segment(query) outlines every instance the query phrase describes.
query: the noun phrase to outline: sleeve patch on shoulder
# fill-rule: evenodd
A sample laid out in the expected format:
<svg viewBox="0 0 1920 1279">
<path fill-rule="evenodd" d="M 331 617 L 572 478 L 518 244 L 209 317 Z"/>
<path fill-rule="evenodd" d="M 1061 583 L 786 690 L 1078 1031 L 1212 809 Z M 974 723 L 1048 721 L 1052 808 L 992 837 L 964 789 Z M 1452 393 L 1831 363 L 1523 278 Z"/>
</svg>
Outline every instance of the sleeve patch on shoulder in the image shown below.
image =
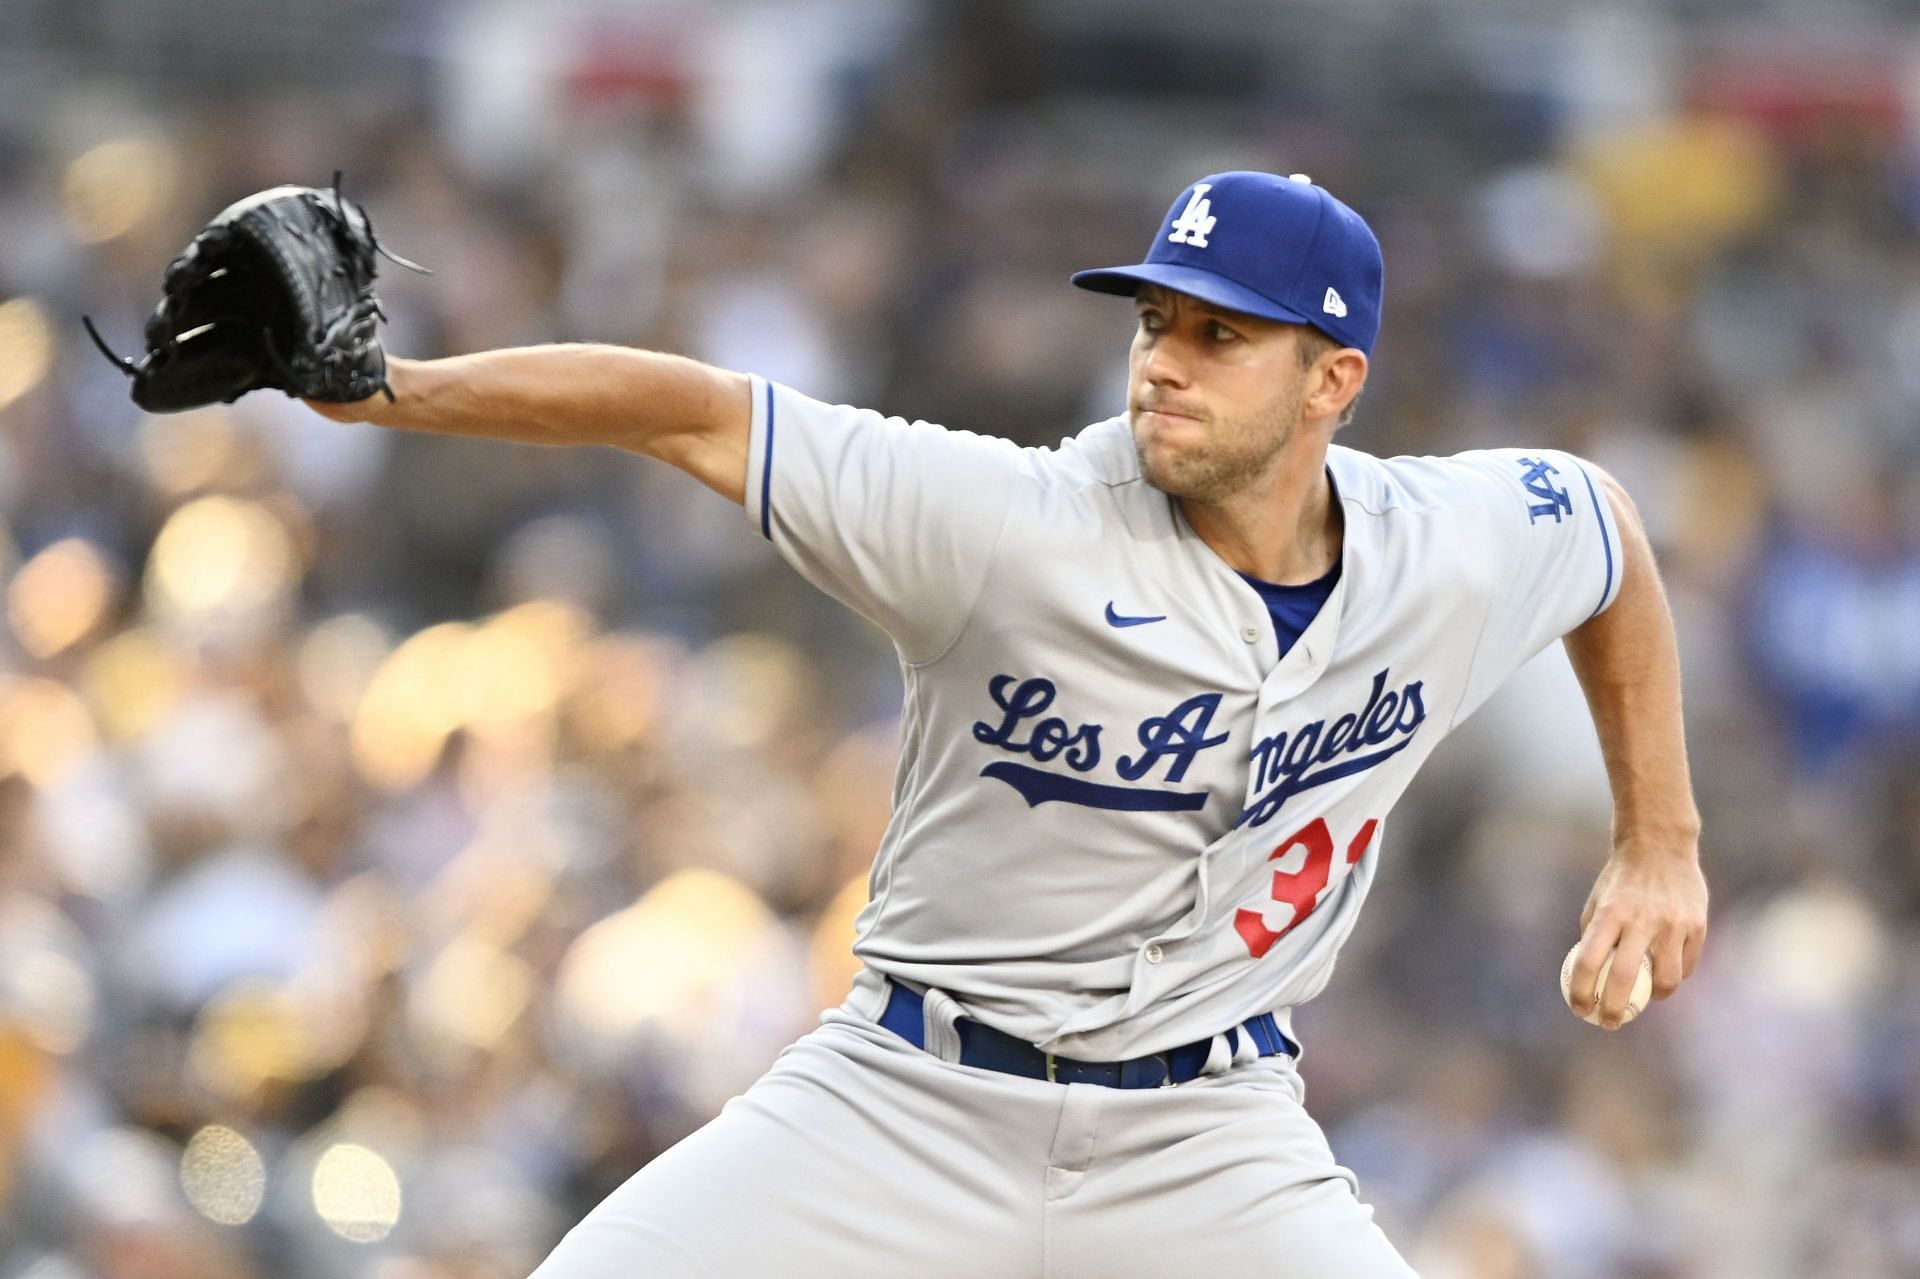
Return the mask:
<svg viewBox="0 0 1920 1279">
<path fill-rule="evenodd" d="M 1536 523 L 1541 519 L 1550 516 L 1556 524 L 1561 522 L 1563 515 L 1572 515 L 1573 501 L 1567 489 L 1556 485 L 1551 477 L 1559 474 L 1559 468 L 1543 458 L 1520 457 L 1513 460 L 1524 470 L 1518 480 L 1531 499 L 1528 509 L 1530 523 Z"/>
</svg>

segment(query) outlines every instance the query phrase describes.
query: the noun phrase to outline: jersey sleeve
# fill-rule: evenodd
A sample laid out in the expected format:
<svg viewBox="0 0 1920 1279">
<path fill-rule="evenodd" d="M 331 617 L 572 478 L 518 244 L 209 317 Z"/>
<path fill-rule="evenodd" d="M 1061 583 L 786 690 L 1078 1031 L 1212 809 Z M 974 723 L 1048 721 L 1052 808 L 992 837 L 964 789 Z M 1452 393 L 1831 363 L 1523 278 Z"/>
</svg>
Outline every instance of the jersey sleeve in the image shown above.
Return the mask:
<svg viewBox="0 0 1920 1279">
<path fill-rule="evenodd" d="M 883 628 L 909 664 L 931 660 L 946 650 L 961 631 L 981 590 L 1023 471 L 1023 449 L 1009 441 L 818 401 L 755 376 L 745 507 L 753 525 L 805 579 Z"/>
<path fill-rule="evenodd" d="M 1622 583 L 1621 545 L 1614 513 L 1589 464 L 1558 450 L 1501 449 L 1459 454 L 1454 460 L 1484 519 L 1486 567 L 1490 570 L 1490 600 L 1457 719 L 1463 718 L 1485 701 L 1513 672 L 1548 645 L 1612 605 Z"/>
</svg>

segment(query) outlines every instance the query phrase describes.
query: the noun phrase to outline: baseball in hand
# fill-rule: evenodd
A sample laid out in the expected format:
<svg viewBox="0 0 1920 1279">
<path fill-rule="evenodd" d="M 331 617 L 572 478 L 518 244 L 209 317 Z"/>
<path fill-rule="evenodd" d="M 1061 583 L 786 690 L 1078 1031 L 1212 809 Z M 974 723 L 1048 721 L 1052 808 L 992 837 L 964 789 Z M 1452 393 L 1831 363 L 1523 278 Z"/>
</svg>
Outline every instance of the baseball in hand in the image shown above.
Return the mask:
<svg viewBox="0 0 1920 1279">
<path fill-rule="evenodd" d="M 1652 971 L 1650 959 L 1644 954 L 1641 958 L 1641 966 L 1623 1014 L 1621 1026 L 1631 1021 L 1646 1007 L 1652 993 Z M 1560 973 L 1560 988 L 1563 999 L 1577 1014 L 1581 1010 L 1573 1004 L 1570 984 L 1579 949 L 1577 942 L 1565 957 Z M 1598 978 L 1596 989 L 1603 992 L 1608 982 L 1613 956 L 1611 952 L 1603 961 Z M 1602 1025 L 1597 1002 L 1592 1010 L 1583 1014 L 1581 1019 L 1595 1025 Z"/>
</svg>

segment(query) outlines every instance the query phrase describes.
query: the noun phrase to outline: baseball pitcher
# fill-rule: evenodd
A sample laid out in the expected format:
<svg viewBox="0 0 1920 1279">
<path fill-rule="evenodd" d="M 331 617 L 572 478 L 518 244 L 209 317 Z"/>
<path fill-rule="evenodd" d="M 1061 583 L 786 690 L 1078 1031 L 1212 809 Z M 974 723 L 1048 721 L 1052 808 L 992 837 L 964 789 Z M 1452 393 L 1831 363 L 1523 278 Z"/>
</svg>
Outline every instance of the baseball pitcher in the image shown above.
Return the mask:
<svg viewBox="0 0 1920 1279">
<path fill-rule="evenodd" d="M 537 1279 L 737 1279 L 767 1273 L 811 1279 L 1141 1279 L 1231 1273 L 1370 1279 L 1411 1274 L 1305 1109 L 1291 1012 L 1321 992 L 1389 853 L 1392 805 L 1441 739 L 1532 655 L 1563 636 L 1602 745 L 1615 802 L 1614 842 L 1585 905 L 1571 986 L 1576 1010 L 1619 1026 L 1643 958 L 1663 999 L 1693 971 L 1706 930 L 1707 898 L 1682 734 L 1675 636 L 1648 542 L 1629 499 L 1606 473 L 1567 452 L 1527 447 L 1387 460 L 1332 443 L 1365 385 L 1381 314 L 1383 267 L 1377 240 L 1357 213 L 1306 177 L 1230 171 L 1196 181 L 1175 199 L 1140 264 L 1080 273 L 1074 283 L 1134 303 L 1127 411 L 1044 449 L 816 401 L 790 388 L 669 355 L 581 344 L 383 364 L 391 396 L 314 406 L 334 419 L 531 443 L 612 446 L 679 466 L 733 502 L 799 573 L 891 635 L 905 684 L 900 769 L 855 948 L 865 967 L 847 999 L 711 1123 L 641 1170 L 565 1236 Z"/>
</svg>

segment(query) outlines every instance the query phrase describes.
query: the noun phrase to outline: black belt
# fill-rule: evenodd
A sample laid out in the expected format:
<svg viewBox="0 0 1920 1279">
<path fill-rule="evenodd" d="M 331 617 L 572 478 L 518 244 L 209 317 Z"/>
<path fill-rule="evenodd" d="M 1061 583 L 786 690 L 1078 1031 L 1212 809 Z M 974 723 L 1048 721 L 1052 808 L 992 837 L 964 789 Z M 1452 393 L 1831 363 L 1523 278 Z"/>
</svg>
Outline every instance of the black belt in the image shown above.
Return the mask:
<svg viewBox="0 0 1920 1279">
<path fill-rule="evenodd" d="M 1059 1083 L 1083 1083 L 1130 1089 L 1184 1083 L 1198 1076 L 1210 1053 L 1211 1037 L 1159 1053 L 1117 1062 L 1087 1062 L 1047 1053 L 1028 1043 L 963 1016 L 955 1021 L 961 1042 L 960 1064 Z M 906 986 L 889 981 L 889 998 L 878 1023 L 924 1051 L 924 997 Z M 1237 1050 L 1239 1033 L 1246 1033 L 1259 1049 L 1259 1056 L 1297 1052 L 1267 1012 L 1225 1032 L 1230 1050 Z"/>
</svg>

